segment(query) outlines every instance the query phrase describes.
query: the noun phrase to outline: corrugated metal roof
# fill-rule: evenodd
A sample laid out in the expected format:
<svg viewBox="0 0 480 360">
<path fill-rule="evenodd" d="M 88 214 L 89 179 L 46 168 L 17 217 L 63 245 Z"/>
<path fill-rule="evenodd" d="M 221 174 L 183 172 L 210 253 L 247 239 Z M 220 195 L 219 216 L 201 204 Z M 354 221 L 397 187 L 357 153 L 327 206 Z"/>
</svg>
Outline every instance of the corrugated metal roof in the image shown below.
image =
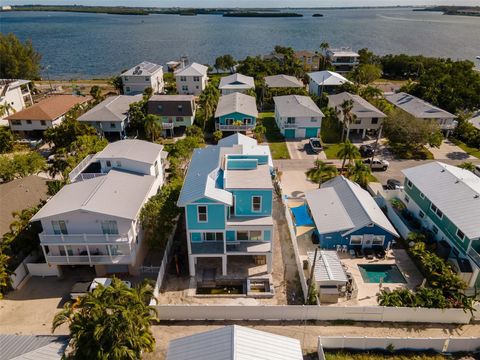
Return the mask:
<svg viewBox="0 0 480 360">
<path fill-rule="evenodd" d="M 231 75 L 223 77 L 220 80 L 219 89 L 246 89 L 255 88 L 254 80 L 253 77 L 248 76 L 238 73 L 236 73 Z"/>
<path fill-rule="evenodd" d="M 258 116 L 258 112 L 255 98 L 251 96 L 236 92 L 231 94 L 221 96 L 218 103 L 215 113 L 215 117 L 218 118 L 218 117 L 234 113 L 238 113 L 255 117 L 256 119 Z"/>
<path fill-rule="evenodd" d="M 402 92 L 394 94 L 385 96 L 385 99 L 394 105 L 400 108 L 406 112 L 417 118 L 426 119 L 452 119 L 456 118 L 456 116 L 419 98 L 409 94 Z"/>
<path fill-rule="evenodd" d="M 352 100 L 353 103 L 352 112 L 354 114 L 359 118 L 372 118 L 370 117 L 384 118 L 387 116 L 374 106 L 360 96 L 355 94 L 351 94 L 347 92 L 342 92 L 342 93 L 328 96 L 329 102 L 330 107 L 340 107 L 344 101 L 348 100 Z"/>
<path fill-rule="evenodd" d="M 313 274 L 316 282 L 326 285 L 338 284 L 338 285 L 346 283 L 348 280 L 340 259 L 337 252 L 333 250 L 318 250 Z M 307 252 L 307 255 L 310 266 L 313 266 L 313 262 L 315 257 L 315 252 Z"/>
<path fill-rule="evenodd" d="M 345 83 L 349 83 L 350 81 L 348 80 L 343 76 L 335 72 L 329 71 L 318 71 L 316 72 L 308 73 L 309 78 L 313 81 L 319 85 L 330 86 L 339 86 Z"/>
<path fill-rule="evenodd" d="M 303 359 L 302 350 L 299 340 L 235 325 L 231 325 L 218 329 L 185 337 L 173 340 L 170 342 L 167 354 L 167 360 L 185 360 L 189 359 L 202 360 L 299 360 Z"/>
<path fill-rule="evenodd" d="M 470 239 L 475 239 L 480 237 L 480 178 L 471 172 L 457 167 L 439 162 L 431 162 L 426 164 L 406 169 L 402 171 L 405 175 L 437 208 L 441 210 L 446 217 Z"/>
<path fill-rule="evenodd" d="M 175 71 L 175 76 L 202 76 L 207 75 L 208 67 L 195 62 L 190 65 L 184 68 Z"/>
<path fill-rule="evenodd" d="M 302 81 L 293 76 L 281 74 L 279 75 L 274 75 L 265 77 L 265 82 L 268 87 L 273 88 L 301 88 L 305 87 L 305 86 Z"/>
<path fill-rule="evenodd" d="M 104 101 L 103 101 L 78 118 L 78 121 L 124 121 L 127 117 L 127 113 L 129 109 L 129 105 L 135 102 L 142 100 L 142 95 L 136 95 L 132 96 L 126 95 L 119 95 L 106 98 Z"/>
<path fill-rule="evenodd" d="M 68 344 L 68 337 L 64 336 L 22 335 L 0 335 L 0 359 L 5 360 L 60 360 Z"/>
<path fill-rule="evenodd" d="M 281 117 L 323 117 L 324 115 L 315 103 L 309 96 L 291 95 L 286 95 L 284 96 L 278 96 L 273 98 L 275 105 L 277 111 Z"/>
<path fill-rule="evenodd" d="M 122 158 L 141 162 L 153 165 L 159 154 L 163 149 L 163 145 L 153 143 L 141 140 L 128 139 L 126 140 L 122 140 L 110 143 L 100 152 L 96 154 L 96 159 L 109 159 Z"/>
</svg>

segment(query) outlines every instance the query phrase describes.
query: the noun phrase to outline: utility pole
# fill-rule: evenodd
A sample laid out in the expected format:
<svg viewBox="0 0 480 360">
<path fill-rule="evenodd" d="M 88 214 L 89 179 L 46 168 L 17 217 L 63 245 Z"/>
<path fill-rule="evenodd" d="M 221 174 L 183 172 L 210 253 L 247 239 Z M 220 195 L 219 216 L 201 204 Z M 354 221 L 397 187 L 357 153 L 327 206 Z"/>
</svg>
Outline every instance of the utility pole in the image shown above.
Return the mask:
<svg viewBox="0 0 480 360">
<path fill-rule="evenodd" d="M 53 93 L 53 89 L 49 73 L 49 71 L 48 71 L 50 67 L 50 65 L 47 65 L 45 68 L 47 76 L 47 77 L 49 84 L 51 93 L 52 91 Z"/>
</svg>

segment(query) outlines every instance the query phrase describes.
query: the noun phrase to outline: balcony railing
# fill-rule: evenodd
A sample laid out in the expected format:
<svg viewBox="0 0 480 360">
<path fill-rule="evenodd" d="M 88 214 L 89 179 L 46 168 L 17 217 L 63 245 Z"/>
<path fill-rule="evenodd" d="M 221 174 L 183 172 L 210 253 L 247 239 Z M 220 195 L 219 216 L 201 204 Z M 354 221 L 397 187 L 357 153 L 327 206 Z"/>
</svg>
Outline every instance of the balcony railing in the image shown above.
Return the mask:
<svg viewBox="0 0 480 360">
<path fill-rule="evenodd" d="M 131 264 L 134 257 L 134 253 L 127 255 L 89 255 L 46 255 L 46 259 L 47 263 L 60 265 L 67 264 L 87 264 L 91 265 L 100 264 Z"/>
<path fill-rule="evenodd" d="M 471 248 L 470 249 L 468 252 L 468 254 L 471 258 L 476 264 L 479 268 L 480 266 L 480 255 L 475 249 Z"/>
<path fill-rule="evenodd" d="M 298 126 L 298 124 L 294 123 L 284 123 L 283 126 L 284 130 L 285 129 L 297 128 Z"/>
<path fill-rule="evenodd" d="M 246 131 L 255 128 L 255 124 L 251 124 L 235 125 L 226 125 L 216 124 L 216 128 L 217 130 L 226 131 Z"/>
<path fill-rule="evenodd" d="M 162 123 L 162 128 L 165 129 L 173 129 L 174 127 L 174 123 Z"/>
<path fill-rule="evenodd" d="M 128 243 L 132 241 L 133 239 L 132 229 L 126 234 L 60 234 L 56 235 L 46 234 L 43 233 L 39 234 L 40 242 L 43 244 L 50 244 L 67 245 L 102 244 L 109 244 Z"/>
<path fill-rule="evenodd" d="M 247 241 L 243 241 L 231 244 L 227 243 L 227 253 L 265 253 L 271 251 L 271 242 L 255 241 L 249 240 Z"/>
<path fill-rule="evenodd" d="M 69 178 L 71 182 L 74 182 L 79 174 L 89 165 L 92 159 L 95 155 L 94 154 L 90 154 L 85 157 L 69 174 Z"/>
</svg>

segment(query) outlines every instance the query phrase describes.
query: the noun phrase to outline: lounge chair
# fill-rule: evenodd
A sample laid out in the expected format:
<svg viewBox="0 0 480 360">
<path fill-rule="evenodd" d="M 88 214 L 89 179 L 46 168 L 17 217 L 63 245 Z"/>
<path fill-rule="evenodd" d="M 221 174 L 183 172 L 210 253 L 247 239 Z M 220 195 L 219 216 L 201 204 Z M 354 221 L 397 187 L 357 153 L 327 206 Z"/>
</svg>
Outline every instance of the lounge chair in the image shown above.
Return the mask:
<svg viewBox="0 0 480 360">
<path fill-rule="evenodd" d="M 370 248 L 366 248 L 365 250 L 364 248 L 364 253 L 366 258 L 372 260 L 370 259 L 374 259 L 374 251 Z"/>
<path fill-rule="evenodd" d="M 373 250 L 375 254 L 375 257 L 379 259 L 384 259 L 386 254 L 384 249 L 382 248 L 384 247 L 376 246 L 378 247 L 373 247 Z"/>
</svg>

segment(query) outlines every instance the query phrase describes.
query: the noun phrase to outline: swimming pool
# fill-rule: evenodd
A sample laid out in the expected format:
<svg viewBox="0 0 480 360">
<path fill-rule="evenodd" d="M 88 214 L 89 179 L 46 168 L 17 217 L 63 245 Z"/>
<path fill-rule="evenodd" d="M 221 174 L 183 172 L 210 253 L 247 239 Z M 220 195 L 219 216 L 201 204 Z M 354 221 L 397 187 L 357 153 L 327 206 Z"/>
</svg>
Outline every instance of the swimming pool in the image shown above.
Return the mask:
<svg viewBox="0 0 480 360">
<path fill-rule="evenodd" d="M 404 277 L 396 265 L 392 264 L 381 265 L 379 264 L 366 264 L 362 265 L 358 265 L 361 274 L 364 282 L 369 283 L 380 283 L 381 278 L 383 283 L 407 283 Z"/>
</svg>

